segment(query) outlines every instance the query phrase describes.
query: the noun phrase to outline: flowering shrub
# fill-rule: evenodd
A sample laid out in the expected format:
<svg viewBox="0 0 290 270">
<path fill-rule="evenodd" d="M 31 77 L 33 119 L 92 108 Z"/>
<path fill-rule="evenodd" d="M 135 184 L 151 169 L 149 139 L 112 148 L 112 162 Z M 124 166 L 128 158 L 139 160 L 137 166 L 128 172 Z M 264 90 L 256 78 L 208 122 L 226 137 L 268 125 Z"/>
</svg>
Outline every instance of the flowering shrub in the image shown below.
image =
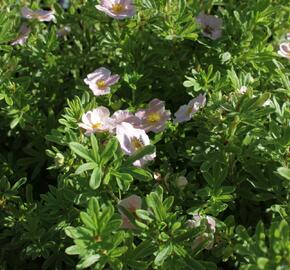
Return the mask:
<svg viewBox="0 0 290 270">
<path fill-rule="evenodd" d="M 0 269 L 192 269 L 196 270 L 227 269 L 290 269 L 289 145 L 290 141 L 289 110 L 289 47 L 289 1 L 283 0 L 231 1 L 199 0 L 64 0 L 24 1 L 5 0 L 0 2 L 0 103 L 1 134 L 0 139 Z"/>
</svg>

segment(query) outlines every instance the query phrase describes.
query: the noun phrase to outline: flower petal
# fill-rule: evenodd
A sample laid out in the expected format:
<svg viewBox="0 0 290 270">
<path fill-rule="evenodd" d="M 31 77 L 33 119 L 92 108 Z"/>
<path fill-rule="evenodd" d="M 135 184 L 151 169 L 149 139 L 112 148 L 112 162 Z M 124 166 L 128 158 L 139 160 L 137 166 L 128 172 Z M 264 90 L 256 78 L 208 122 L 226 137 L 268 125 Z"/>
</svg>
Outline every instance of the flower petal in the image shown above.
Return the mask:
<svg viewBox="0 0 290 270">
<path fill-rule="evenodd" d="M 117 83 L 120 78 L 120 76 L 116 74 L 117 75 L 113 75 L 108 78 L 105 82 L 107 86 L 110 86 L 116 83 Z"/>
</svg>

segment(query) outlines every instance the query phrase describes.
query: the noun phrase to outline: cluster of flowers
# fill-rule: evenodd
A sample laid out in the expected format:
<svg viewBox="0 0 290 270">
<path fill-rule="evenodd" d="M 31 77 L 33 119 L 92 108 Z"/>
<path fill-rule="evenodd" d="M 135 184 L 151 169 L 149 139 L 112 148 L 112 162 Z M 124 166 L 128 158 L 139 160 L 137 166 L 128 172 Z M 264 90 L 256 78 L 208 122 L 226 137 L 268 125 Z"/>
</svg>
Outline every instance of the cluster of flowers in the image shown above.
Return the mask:
<svg viewBox="0 0 290 270">
<path fill-rule="evenodd" d="M 100 106 L 91 111 L 86 112 L 82 117 L 82 122 L 78 125 L 85 130 L 85 135 L 89 135 L 96 132 L 108 132 L 115 135 L 118 140 L 123 151 L 127 155 L 131 155 L 145 146 L 150 144 L 150 140 L 147 133 L 152 132 L 156 133 L 164 131 L 166 124 L 170 119 L 171 112 L 165 109 L 165 102 L 155 98 L 149 103 L 147 108 L 138 110 L 135 114 L 127 110 L 120 110 L 115 112 L 110 117 L 110 112 L 106 107 Z M 118 74 L 112 75 L 109 69 L 102 67 L 87 75 L 84 81 L 92 91 L 95 96 L 105 95 L 110 93 L 110 87 L 118 82 L 120 78 Z M 115 19 L 122 20 L 134 16 L 136 12 L 135 6 L 133 5 L 132 0 L 102 0 L 100 4 L 95 6 L 98 10 Z M 196 19 L 202 30 L 202 35 L 216 41 L 222 36 L 222 20 L 214 16 L 205 14 L 201 12 Z M 181 106 L 174 115 L 173 124 L 189 121 L 198 110 L 206 104 L 206 96 L 201 94 L 199 96 L 189 101 L 189 103 Z M 55 19 L 54 11 L 38 10 L 34 11 L 24 6 L 21 11 L 22 17 L 26 19 L 35 19 L 41 22 L 48 22 Z M 119 205 L 134 215 L 137 209 L 141 209 L 142 199 L 136 195 L 133 195 L 120 201 Z M 211 233 L 215 233 L 216 222 L 210 215 L 203 218 L 199 215 L 195 215 L 192 219 L 187 222 L 188 227 L 192 228 L 200 226 L 202 220 L 205 219 Z M 23 45 L 26 41 L 32 29 L 24 22 L 20 28 L 19 36 L 10 45 Z M 287 41 L 280 44 L 278 54 L 286 58 L 290 59 L 290 34 L 287 34 Z M 157 154 L 154 153 L 134 162 L 133 165 L 141 167 L 150 160 L 154 159 Z M 135 228 L 121 208 L 120 212 L 123 222 L 122 227 L 129 229 Z M 193 244 L 193 248 L 205 240 L 208 240 L 209 234 L 207 233 L 196 238 Z M 182 187 L 187 184 L 187 180 L 182 178 L 179 181 Z M 214 241 L 210 241 L 206 247 L 209 250 L 212 246 Z M 242 94 L 246 92 L 247 88 L 243 86 L 240 90 Z"/>
<path fill-rule="evenodd" d="M 194 249 L 207 240 L 207 245 L 204 247 L 208 250 L 212 248 L 214 243 L 214 238 L 213 236 L 216 231 L 216 222 L 214 218 L 210 216 L 206 216 L 204 217 L 198 214 L 194 214 L 192 218 L 187 221 L 187 228 L 191 229 L 199 227 L 204 220 L 208 228 L 207 232 L 195 238 L 192 245 L 192 249 Z M 122 229 L 135 229 L 135 226 L 129 219 L 122 209 L 122 208 L 131 213 L 136 219 L 136 210 L 141 209 L 142 207 L 142 198 L 134 194 L 124 199 L 119 202 L 119 207 L 120 205 L 119 211 L 121 215 L 122 221 Z"/>
<path fill-rule="evenodd" d="M 91 111 L 86 112 L 82 117 L 82 122 L 78 125 L 85 130 L 85 135 L 89 135 L 96 132 L 109 132 L 116 135 L 123 151 L 127 155 L 131 155 L 143 147 L 150 144 L 150 139 L 146 133 L 151 131 L 155 133 L 164 131 L 167 122 L 170 118 L 171 112 L 165 109 L 165 102 L 155 98 L 149 102 L 147 109 L 140 109 L 134 114 L 126 110 L 119 110 L 115 112 L 110 117 L 110 112 L 106 107 L 100 106 Z M 114 85 L 120 78 L 120 76 L 115 74 L 111 75 L 111 71 L 103 67 L 96 69 L 93 73 L 88 74 L 84 81 L 92 91 L 94 95 L 99 96 L 111 93 L 110 92 L 110 86 Z M 198 110 L 205 105 L 206 100 L 205 95 L 200 94 L 197 98 L 192 99 L 187 105 L 182 105 L 175 114 L 174 123 L 179 123 L 189 121 Z M 146 162 L 155 158 L 155 153 L 154 153 L 134 162 L 134 165 L 139 167 L 143 166 Z"/>
<path fill-rule="evenodd" d="M 42 9 L 34 11 L 26 7 L 22 7 L 21 12 L 22 18 L 32 20 L 32 19 L 37 20 L 41 22 L 49 22 L 56 19 L 55 18 L 54 11 L 52 10 L 42 10 Z M 17 38 L 11 42 L 11 45 L 24 45 L 26 42 L 31 32 L 31 27 L 29 27 L 26 23 L 22 23 L 20 27 L 19 34 Z M 57 36 L 59 37 L 67 35 L 71 30 L 72 29 L 68 26 L 62 26 L 57 32 Z"/>
<path fill-rule="evenodd" d="M 134 16 L 136 12 L 135 8 L 131 0 L 102 0 L 100 4 L 95 6 L 98 10 L 103 12 L 109 16 L 115 19 L 122 20 Z M 196 19 L 198 23 L 200 23 L 202 30 L 202 34 L 207 37 L 213 40 L 220 38 L 222 33 L 221 28 L 222 24 L 222 20 L 214 16 L 204 14 L 204 12 L 201 12 Z"/>
<path fill-rule="evenodd" d="M 54 12 L 55 11 L 38 10 L 34 11 L 24 6 L 21 10 L 21 14 L 23 18 L 28 19 L 35 19 L 41 22 L 48 22 L 55 19 Z M 23 23 L 20 28 L 18 37 L 13 41 L 12 40 L 11 45 L 24 45 L 24 44 L 27 40 L 31 31 L 31 28 L 25 23 Z"/>
<path fill-rule="evenodd" d="M 132 17 L 136 14 L 136 9 L 131 0 L 101 0 L 100 4 L 95 6 L 99 11 L 103 12 L 114 19 L 121 20 Z M 213 40 L 219 39 L 222 35 L 222 20 L 212 15 L 206 15 L 203 11 L 196 17 L 196 21 L 200 24 L 202 31 L 203 36 L 207 37 Z M 24 6 L 21 11 L 22 17 L 28 19 L 35 19 L 42 22 L 47 22 L 55 19 L 54 12 L 53 10 L 48 11 L 44 10 L 38 10 L 34 11 Z M 31 31 L 31 29 L 27 24 L 23 23 L 20 28 L 19 35 L 14 41 L 12 41 L 11 45 L 23 45 L 26 41 Z M 281 43 L 279 49 L 278 54 L 286 58 L 290 59 L 290 34 L 287 34 L 287 38 L 288 42 Z M 61 28 L 58 32 L 58 36 L 63 36 L 70 32 L 70 27 L 66 26 Z"/>
<path fill-rule="evenodd" d="M 125 154 L 130 155 L 146 145 L 150 144 L 150 140 L 146 132 L 152 131 L 156 133 L 164 130 L 166 123 L 170 118 L 170 112 L 165 109 L 165 102 L 154 98 L 148 105 L 148 109 L 142 109 L 136 112 L 135 115 L 127 110 L 120 110 L 116 112 L 110 117 L 110 113 L 108 109 L 104 107 L 99 107 L 92 111 L 90 111 L 83 115 L 82 122 L 78 125 L 86 130 L 85 134 L 89 135 L 94 132 L 103 131 L 107 131 L 115 133 Z M 110 71 L 104 68 L 100 68 L 88 75 L 85 82 L 96 96 L 110 94 L 110 87 L 119 80 L 119 75 L 111 75 Z M 95 7 L 113 18 L 122 20 L 126 18 L 131 17 L 135 14 L 135 8 L 131 0 L 102 0 L 100 5 Z M 181 106 L 175 114 L 174 124 L 189 121 L 195 112 L 205 105 L 206 100 L 205 95 L 199 95 L 197 98 L 193 99 L 187 104 Z M 221 37 L 221 20 L 215 17 L 202 13 L 197 17 L 197 21 L 202 25 L 203 35 L 215 40 Z M 136 195 L 132 195 L 119 202 L 119 205 L 135 216 L 136 210 L 141 209 L 142 199 Z M 120 212 L 122 219 L 122 228 L 131 229 L 135 228 L 125 213 L 120 208 Z M 200 226 L 201 216 L 197 215 L 193 219 L 188 221 L 188 228 Z M 136 162 L 132 165 L 141 166 L 149 160 L 154 159 L 156 153 L 146 156 Z M 210 217 L 205 217 L 212 232 L 215 233 L 215 223 L 214 219 Z M 193 247 L 206 240 L 205 236 L 201 236 L 194 240 Z M 211 248 L 213 242 L 208 244 L 207 248 Z"/>
</svg>

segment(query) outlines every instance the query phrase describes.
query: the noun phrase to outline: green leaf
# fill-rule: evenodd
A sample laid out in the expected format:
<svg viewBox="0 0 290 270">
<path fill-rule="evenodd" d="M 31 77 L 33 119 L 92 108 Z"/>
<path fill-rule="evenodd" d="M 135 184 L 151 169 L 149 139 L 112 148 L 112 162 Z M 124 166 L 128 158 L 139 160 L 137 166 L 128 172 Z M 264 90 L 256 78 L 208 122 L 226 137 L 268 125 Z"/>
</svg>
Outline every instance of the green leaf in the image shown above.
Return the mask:
<svg viewBox="0 0 290 270">
<path fill-rule="evenodd" d="M 113 157 L 116 152 L 118 148 L 118 140 L 116 138 L 112 138 L 106 145 L 106 146 L 103 152 L 102 151 L 101 160 L 101 164 L 105 164 Z"/>
<path fill-rule="evenodd" d="M 164 247 L 158 252 L 156 257 L 154 261 L 154 263 L 158 266 L 162 265 L 167 258 L 171 253 L 172 251 L 172 245 L 170 244 Z"/>
<path fill-rule="evenodd" d="M 260 96 L 259 97 L 256 101 L 249 109 L 252 107 L 261 106 L 271 97 L 271 94 L 266 92 L 267 93 L 264 93 Z"/>
<path fill-rule="evenodd" d="M 144 223 L 139 220 L 135 220 L 133 224 L 135 223 L 138 227 L 142 229 L 143 233 L 144 232 L 149 230 L 149 227 Z M 131 221 L 130 218 L 129 220 Z"/>
<path fill-rule="evenodd" d="M 21 116 L 17 116 L 19 117 L 13 119 L 10 124 L 10 128 L 13 129 L 17 126 L 20 121 L 22 117 Z"/>
<path fill-rule="evenodd" d="M 81 157 L 85 159 L 93 162 L 95 161 L 94 159 L 89 152 L 87 148 L 86 148 L 82 145 L 78 143 L 74 142 L 70 142 L 72 143 L 69 143 L 69 146 L 73 152 L 74 152 Z"/>
<path fill-rule="evenodd" d="M 98 142 L 94 134 L 93 134 L 90 136 L 92 148 L 92 154 L 97 163 L 99 163 L 100 159 L 99 150 Z"/>
<path fill-rule="evenodd" d="M 174 197 L 172 196 L 170 196 L 164 200 L 163 204 L 166 209 L 169 210 L 173 204 L 174 200 Z"/>
<path fill-rule="evenodd" d="M 93 197 L 91 197 L 89 201 L 88 208 L 91 212 L 91 213 L 95 213 L 98 214 L 100 210 L 99 202 L 98 202 L 97 198 Z"/>
<path fill-rule="evenodd" d="M 13 99 L 10 97 L 6 95 L 5 94 L 5 98 L 4 96 L 6 104 L 10 106 L 14 105 L 13 104 Z"/>
<path fill-rule="evenodd" d="M 132 181 L 133 181 L 133 177 L 129 174 L 125 173 L 123 173 L 112 171 L 111 174 L 115 176 L 116 180 L 118 185 L 121 190 L 128 190 Z"/>
<path fill-rule="evenodd" d="M 127 191 L 128 190 L 130 186 L 130 182 L 122 181 L 120 178 L 116 177 L 116 181 L 118 186 L 120 190 L 125 191 Z"/>
<path fill-rule="evenodd" d="M 75 228 L 71 226 L 65 228 L 65 232 L 67 236 L 74 239 L 79 237 L 78 230 Z"/>
<path fill-rule="evenodd" d="M 158 221 L 162 221 L 165 219 L 166 213 L 164 207 L 160 198 L 157 194 L 156 192 L 151 192 L 146 198 L 147 205 L 153 210 L 155 216 Z"/>
<path fill-rule="evenodd" d="M 112 217 L 114 213 L 114 209 L 112 205 L 110 205 L 104 209 L 99 221 L 100 231 L 101 231 L 106 228 L 107 225 Z"/>
<path fill-rule="evenodd" d="M 93 171 L 93 172 L 90 178 L 89 185 L 93 190 L 97 189 L 101 184 L 102 176 L 102 171 L 100 167 L 96 167 Z"/>
<path fill-rule="evenodd" d="M 174 234 L 176 230 L 177 231 L 180 227 L 181 229 L 182 223 L 178 221 L 176 223 L 175 221 L 171 227 L 172 234 L 173 232 Z"/>
<path fill-rule="evenodd" d="M 26 178 L 22 178 L 19 180 L 12 186 L 11 191 L 17 191 L 20 187 L 26 183 L 27 179 Z"/>
<path fill-rule="evenodd" d="M 123 167 L 119 169 L 120 172 L 132 174 L 130 175 L 134 176 L 132 177 L 141 181 L 147 182 L 153 179 L 152 174 L 144 169 L 132 166 L 130 166 L 123 168 Z"/>
<path fill-rule="evenodd" d="M 85 225 L 89 228 L 95 230 L 96 228 L 96 227 L 93 220 L 92 219 L 89 215 L 89 214 L 85 212 L 81 212 L 80 214 L 80 218 L 81 220 L 84 224 Z"/>
<path fill-rule="evenodd" d="M 113 231 L 113 233 L 120 228 L 121 224 L 122 224 L 122 220 L 120 219 L 116 219 L 114 220 L 110 220 L 109 225 L 108 227 L 107 224 L 103 225 L 104 228 L 101 229 L 102 233 L 102 234 L 106 235 L 107 234 L 111 234 Z"/>
<path fill-rule="evenodd" d="M 150 217 L 150 213 L 148 211 L 141 209 L 137 209 L 136 211 L 136 215 L 140 218 L 142 219 L 150 222 L 154 220 Z"/>
<path fill-rule="evenodd" d="M 88 238 L 88 239 L 92 237 L 93 235 L 92 230 L 89 229 L 84 227 L 77 227 L 77 228 L 70 226 L 69 226 L 65 228 L 65 232 L 68 237 L 75 239 L 84 238 Z"/>
<path fill-rule="evenodd" d="M 118 247 L 114 249 L 110 252 L 110 257 L 114 258 L 122 256 L 128 249 L 128 247 L 124 246 L 122 247 Z"/>
<path fill-rule="evenodd" d="M 9 190 L 11 187 L 11 185 L 9 181 L 7 180 L 9 179 L 4 178 L 2 180 L 1 178 L 0 185 L 0 190 L 1 192 L 5 191 L 4 192 Z"/>
<path fill-rule="evenodd" d="M 133 251 L 132 249 L 132 258 L 136 259 L 143 258 L 144 258 L 154 253 L 155 249 L 156 249 L 154 245 L 152 245 L 152 241 L 150 240 L 145 240 L 139 244 Z"/>
<path fill-rule="evenodd" d="M 193 84 L 193 80 L 188 80 L 183 82 L 183 86 L 187 88 L 191 87 L 195 84 Z"/>
<path fill-rule="evenodd" d="M 111 174 L 109 170 L 106 175 L 105 175 L 103 179 L 103 183 L 104 185 L 108 185 L 111 179 Z"/>
<path fill-rule="evenodd" d="M 111 172 L 114 176 L 121 180 L 125 182 L 132 182 L 133 180 L 133 178 L 130 174 L 126 173 L 115 172 Z"/>
<path fill-rule="evenodd" d="M 75 173 L 78 174 L 80 174 L 84 172 L 89 170 L 93 170 L 94 168 L 98 166 L 97 164 L 93 162 L 88 162 L 90 163 L 85 163 L 79 166 Z"/>
<path fill-rule="evenodd" d="M 268 258 L 263 257 L 259 257 L 257 260 L 257 264 L 260 270 L 261 269 L 268 269 L 265 267 L 270 266 L 270 262 Z"/>
<path fill-rule="evenodd" d="M 290 169 L 283 167 L 281 167 L 277 169 L 277 171 L 280 175 L 288 180 L 290 180 Z"/>
<path fill-rule="evenodd" d="M 75 255 L 82 254 L 85 250 L 81 247 L 76 245 L 72 245 L 74 246 L 71 246 L 67 248 L 66 248 L 65 252 L 67 253 L 65 254 L 71 255 Z"/>
<path fill-rule="evenodd" d="M 89 256 L 84 258 L 78 263 L 77 268 L 83 269 L 88 267 L 95 263 L 95 262 L 100 261 L 98 260 L 102 257 L 98 254 L 94 254 L 96 255 L 89 255 Z"/>
<path fill-rule="evenodd" d="M 0 15 L 1 19 L 0 38 L 0 43 L 2 43 L 9 42 L 13 37 L 16 38 L 14 35 L 15 31 L 13 31 L 13 20 L 11 16 L 8 16 L 8 14 L 1 11 Z"/>
</svg>

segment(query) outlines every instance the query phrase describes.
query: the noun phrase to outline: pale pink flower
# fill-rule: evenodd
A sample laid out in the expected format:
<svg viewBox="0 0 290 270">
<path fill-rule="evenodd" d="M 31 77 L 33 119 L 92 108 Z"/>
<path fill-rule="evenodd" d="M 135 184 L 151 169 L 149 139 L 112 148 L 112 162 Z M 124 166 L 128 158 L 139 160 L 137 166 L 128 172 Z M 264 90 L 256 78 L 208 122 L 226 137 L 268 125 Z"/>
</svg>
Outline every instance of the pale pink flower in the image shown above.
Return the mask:
<svg viewBox="0 0 290 270">
<path fill-rule="evenodd" d="M 116 136 L 120 144 L 121 148 L 126 155 L 132 155 L 137 151 L 147 145 L 150 145 L 150 140 L 148 136 L 144 130 L 135 128 L 129 123 L 123 122 L 121 124 L 117 125 L 116 130 Z M 134 166 L 141 167 L 147 162 L 154 159 L 156 155 L 156 153 L 152 153 L 154 154 L 147 155 L 141 158 L 140 160 L 136 160 L 133 164 Z"/>
<path fill-rule="evenodd" d="M 127 110 L 119 110 L 115 112 L 114 112 L 112 116 L 111 115 L 112 123 L 112 132 L 115 132 L 116 130 L 116 126 L 122 123 L 122 122 L 126 122 L 131 124 L 136 128 L 140 126 L 140 119 Z"/>
<path fill-rule="evenodd" d="M 215 40 L 221 37 L 222 33 L 222 28 L 221 30 L 222 24 L 222 20 L 212 15 L 205 15 L 204 12 L 201 12 L 197 17 L 197 22 L 201 24 L 202 32 L 202 34 L 206 37 L 211 38 L 209 39 Z"/>
<path fill-rule="evenodd" d="M 287 33 L 286 36 L 286 38 L 289 42 L 290 40 L 290 33 Z"/>
<path fill-rule="evenodd" d="M 215 233 L 216 229 L 216 224 L 215 220 L 211 217 L 210 216 L 206 216 L 206 223 L 210 232 L 211 233 L 205 233 L 195 238 L 193 244 L 192 243 L 192 248 L 194 249 L 199 245 L 204 242 L 204 241 L 209 240 L 209 242 L 205 248 L 209 250 L 210 249 L 212 248 L 214 243 L 214 239 L 213 234 Z M 200 226 L 203 219 L 200 215 L 197 214 L 193 216 L 193 219 L 187 221 L 187 224 L 188 228 L 196 228 Z"/>
<path fill-rule="evenodd" d="M 54 12 L 55 11 L 51 10 L 50 11 L 39 9 L 41 10 L 36 10 L 34 11 L 26 7 L 23 7 L 21 10 L 22 17 L 28 19 L 35 19 L 42 22 L 48 22 L 55 19 Z"/>
<path fill-rule="evenodd" d="M 164 130 L 166 126 L 166 122 L 170 119 L 170 111 L 166 110 L 165 109 L 165 102 L 155 98 L 151 101 L 150 102 L 148 108 L 137 111 L 135 115 L 140 119 L 141 123 L 140 128 L 145 130 L 146 132 L 153 131 L 155 134 Z"/>
<path fill-rule="evenodd" d="M 110 86 L 114 85 L 120 79 L 119 75 L 111 75 L 111 71 L 103 67 L 97 69 L 92 73 L 88 74 L 86 79 L 84 79 L 84 81 L 89 87 L 93 92 L 93 94 L 97 96 L 101 95 L 105 95 L 110 93 Z"/>
<path fill-rule="evenodd" d="M 141 197 L 140 197 L 136 195 L 132 195 L 124 199 L 119 202 L 119 205 L 126 209 L 126 210 L 134 215 L 136 214 L 136 210 L 141 208 L 142 201 Z M 119 208 L 119 211 L 121 215 L 122 219 L 122 223 L 121 227 L 125 229 L 134 229 L 135 227 L 130 221 L 128 217 L 126 215 L 122 210 L 123 209 Z"/>
<path fill-rule="evenodd" d="M 100 4 L 95 6 L 97 9 L 103 12 L 109 16 L 113 18 L 121 20 L 135 15 L 135 8 L 131 0 L 102 0 Z"/>
<path fill-rule="evenodd" d="M 31 29 L 27 24 L 23 23 L 20 28 L 19 32 L 19 36 L 10 44 L 13 45 L 13 46 L 18 44 L 19 45 L 24 45 L 24 44 L 27 40 L 31 31 Z"/>
<path fill-rule="evenodd" d="M 108 131 L 111 127 L 110 111 L 105 107 L 101 106 L 93 110 L 94 111 L 89 111 L 82 116 L 82 123 L 77 124 L 82 128 L 86 130 L 85 135 L 89 135 L 93 134 L 91 133 Z"/>
<path fill-rule="evenodd" d="M 175 115 L 174 123 L 180 123 L 188 121 L 192 118 L 193 114 L 197 112 L 200 108 L 204 107 L 206 100 L 205 94 L 200 94 L 199 96 L 193 99 L 186 105 L 182 105 L 174 115 Z"/>
<path fill-rule="evenodd" d="M 198 214 L 194 214 L 192 219 L 187 221 L 187 224 L 189 228 L 195 228 L 200 226 L 203 219 L 203 217 Z M 214 233 L 215 233 L 216 229 L 216 223 L 214 219 L 210 216 L 205 216 L 206 220 L 211 232 Z"/>
<path fill-rule="evenodd" d="M 290 59 L 290 42 L 285 42 L 281 44 L 280 44 L 278 53 L 279 55 L 288 59 Z"/>
</svg>

